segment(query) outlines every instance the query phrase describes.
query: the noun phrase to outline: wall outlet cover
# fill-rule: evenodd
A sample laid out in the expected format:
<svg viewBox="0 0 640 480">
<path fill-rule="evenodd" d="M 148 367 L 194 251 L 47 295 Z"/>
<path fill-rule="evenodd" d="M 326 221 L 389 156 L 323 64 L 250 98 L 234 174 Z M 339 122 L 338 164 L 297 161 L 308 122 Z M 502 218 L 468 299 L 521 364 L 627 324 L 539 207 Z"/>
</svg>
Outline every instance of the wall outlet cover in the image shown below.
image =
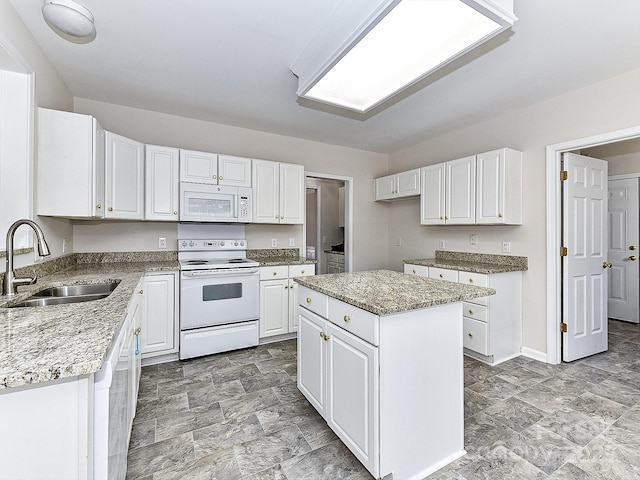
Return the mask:
<svg viewBox="0 0 640 480">
<path fill-rule="evenodd" d="M 510 241 L 503 241 L 502 244 L 502 252 L 505 253 L 510 253 L 511 244 Z"/>
<path fill-rule="evenodd" d="M 477 234 L 470 234 L 469 239 L 469 244 L 472 245 L 477 245 Z"/>
<path fill-rule="evenodd" d="M 439 249 L 445 249 L 445 240 L 439 240 Z"/>
<path fill-rule="evenodd" d="M 290 247 L 294 247 L 295 245 L 295 239 L 294 237 L 290 237 L 289 240 L 289 245 Z"/>
<path fill-rule="evenodd" d="M 277 246 L 277 240 L 276 238 L 272 238 L 271 240 L 271 244 L 272 248 L 276 248 Z"/>
<path fill-rule="evenodd" d="M 158 249 L 166 249 L 167 247 L 166 242 L 166 238 L 164 237 L 159 237 L 158 240 Z"/>
</svg>

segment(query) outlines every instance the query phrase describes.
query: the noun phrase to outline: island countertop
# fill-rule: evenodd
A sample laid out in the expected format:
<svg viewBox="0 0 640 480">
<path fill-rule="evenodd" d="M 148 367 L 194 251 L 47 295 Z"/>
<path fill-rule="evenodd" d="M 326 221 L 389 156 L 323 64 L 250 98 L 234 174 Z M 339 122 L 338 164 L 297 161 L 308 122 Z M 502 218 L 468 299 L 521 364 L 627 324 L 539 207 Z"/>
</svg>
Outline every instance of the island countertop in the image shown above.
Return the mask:
<svg viewBox="0 0 640 480">
<path fill-rule="evenodd" d="M 4 389 L 93 373 L 100 370 L 125 317 L 125 312 L 138 283 L 146 272 L 177 271 L 178 262 L 141 262 L 129 263 L 80 264 L 66 270 L 42 277 L 36 285 L 20 288 L 19 294 L 12 298 L 0 297 L 0 392 Z M 66 284 L 100 283 L 118 279 L 119 286 L 106 298 L 89 302 L 41 307 L 11 308 L 1 308 L 20 301 L 30 295 L 47 287 Z"/>
<path fill-rule="evenodd" d="M 496 294 L 494 289 L 474 286 L 410 275 L 388 270 L 375 270 L 362 272 L 330 274 L 293 278 L 296 282 L 303 286 L 327 295 L 377 315 L 386 315 L 451 303 L 469 300 L 476 298 Z"/>
</svg>

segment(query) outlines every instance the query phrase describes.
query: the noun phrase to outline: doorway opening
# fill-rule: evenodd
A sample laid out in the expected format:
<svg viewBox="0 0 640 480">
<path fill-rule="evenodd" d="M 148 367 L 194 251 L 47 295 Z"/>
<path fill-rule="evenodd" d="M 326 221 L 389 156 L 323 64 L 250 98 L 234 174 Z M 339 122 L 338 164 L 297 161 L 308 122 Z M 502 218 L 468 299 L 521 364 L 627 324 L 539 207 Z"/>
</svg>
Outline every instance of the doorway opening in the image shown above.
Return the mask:
<svg viewBox="0 0 640 480">
<path fill-rule="evenodd" d="M 349 272 L 353 270 L 352 233 L 352 178 L 320 173 L 306 172 L 306 209 L 305 224 L 303 230 L 303 240 L 305 247 L 305 255 L 309 258 L 317 260 L 316 274 L 343 272 Z"/>
<path fill-rule="evenodd" d="M 563 154 L 570 152 L 584 152 L 596 147 L 632 140 L 640 138 L 640 126 L 602 134 L 547 146 L 546 152 L 547 218 L 547 348 L 546 362 L 556 365 L 562 361 L 562 343 L 561 324 L 563 320 L 562 311 L 562 262 L 560 254 L 562 245 L 562 197 L 560 175 Z"/>
</svg>

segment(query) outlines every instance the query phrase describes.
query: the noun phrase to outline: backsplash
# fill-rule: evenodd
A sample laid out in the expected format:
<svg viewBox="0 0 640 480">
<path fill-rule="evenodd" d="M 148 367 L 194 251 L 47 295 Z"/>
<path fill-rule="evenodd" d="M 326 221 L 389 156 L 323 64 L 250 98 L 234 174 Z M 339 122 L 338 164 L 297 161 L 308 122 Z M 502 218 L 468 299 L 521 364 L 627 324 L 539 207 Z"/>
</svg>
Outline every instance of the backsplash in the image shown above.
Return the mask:
<svg viewBox="0 0 640 480">
<path fill-rule="evenodd" d="M 265 258 L 299 258 L 299 248 L 288 248 L 286 249 L 251 249 L 247 250 L 247 257 L 252 258 L 258 259 Z"/>
</svg>

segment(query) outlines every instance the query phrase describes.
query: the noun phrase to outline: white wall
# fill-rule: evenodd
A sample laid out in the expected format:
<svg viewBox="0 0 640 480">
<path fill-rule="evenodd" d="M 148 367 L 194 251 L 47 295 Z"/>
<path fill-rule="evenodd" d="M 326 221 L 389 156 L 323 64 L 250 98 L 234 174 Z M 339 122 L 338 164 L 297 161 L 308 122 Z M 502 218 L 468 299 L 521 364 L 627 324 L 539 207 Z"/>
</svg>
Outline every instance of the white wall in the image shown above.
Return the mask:
<svg viewBox="0 0 640 480">
<path fill-rule="evenodd" d="M 407 148 L 390 156 L 390 174 L 490 150 L 506 146 L 523 151 L 523 226 L 511 226 L 456 227 L 452 226 L 424 227 L 419 225 L 419 203 L 414 199 L 387 205 L 389 217 L 389 267 L 398 270 L 402 267 L 402 259 L 432 257 L 440 239 L 445 240 L 447 249 L 488 253 L 500 253 L 502 240 L 512 241 L 511 254 L 529 257 L 529 271 L 524 273 L 523 294 L 523 342 L 525 347 L 546 353 L 546 221 L 545 150 L 547 145 L 640 125 L 640 96 L 637 91 L 640 80 L 640 70 L 636 70 L 524 109 L 506 114 Z M 470 246 L 468 240 L 469 232 L 478 234 L 478 246 Z M 402 247 L 394 247 L 397 236 L 402 238 Z"/>
<path fill-rule="evenodd" d="M 384 267 L 387 259 L 386 212 L 384 206 L 373 202 L 373 178 L 386 174 L 388 168 L 387 155 L 240 128 L 84 99 L 77 97 L 74 101 L 74 110 L 79 113 L 94 115 L 106 130 L 131 137 L 142 142 L 300 164 L 305 165 L 305 170 L 320 173 L 354 177 L 354 270 L 360 270 Z M 280 247 L 288 247 L 290 237 L 295 238 L 295 246 L 302 248 L 302 226 L 270 225 L 247 225 L 246 234 L 250 248 L 271 248 L 271 238 L 276 238 Z M 125 249 L 123 227 L 101 226 L 101 243 L 104 248 L 119 250 Z M 90 233 L 89 225 L 78 229 L 77 221 L 74 230 L 74 241 L 78 252 L 87 248 L 96 240 L 87 237 Z M 158 231 L 149 232 L 149 238 L 140 240 L 135 244 L 156 245 Z M 145 235 L 146 229 L 142 229 L 136 235 Z"/>
</svg>

